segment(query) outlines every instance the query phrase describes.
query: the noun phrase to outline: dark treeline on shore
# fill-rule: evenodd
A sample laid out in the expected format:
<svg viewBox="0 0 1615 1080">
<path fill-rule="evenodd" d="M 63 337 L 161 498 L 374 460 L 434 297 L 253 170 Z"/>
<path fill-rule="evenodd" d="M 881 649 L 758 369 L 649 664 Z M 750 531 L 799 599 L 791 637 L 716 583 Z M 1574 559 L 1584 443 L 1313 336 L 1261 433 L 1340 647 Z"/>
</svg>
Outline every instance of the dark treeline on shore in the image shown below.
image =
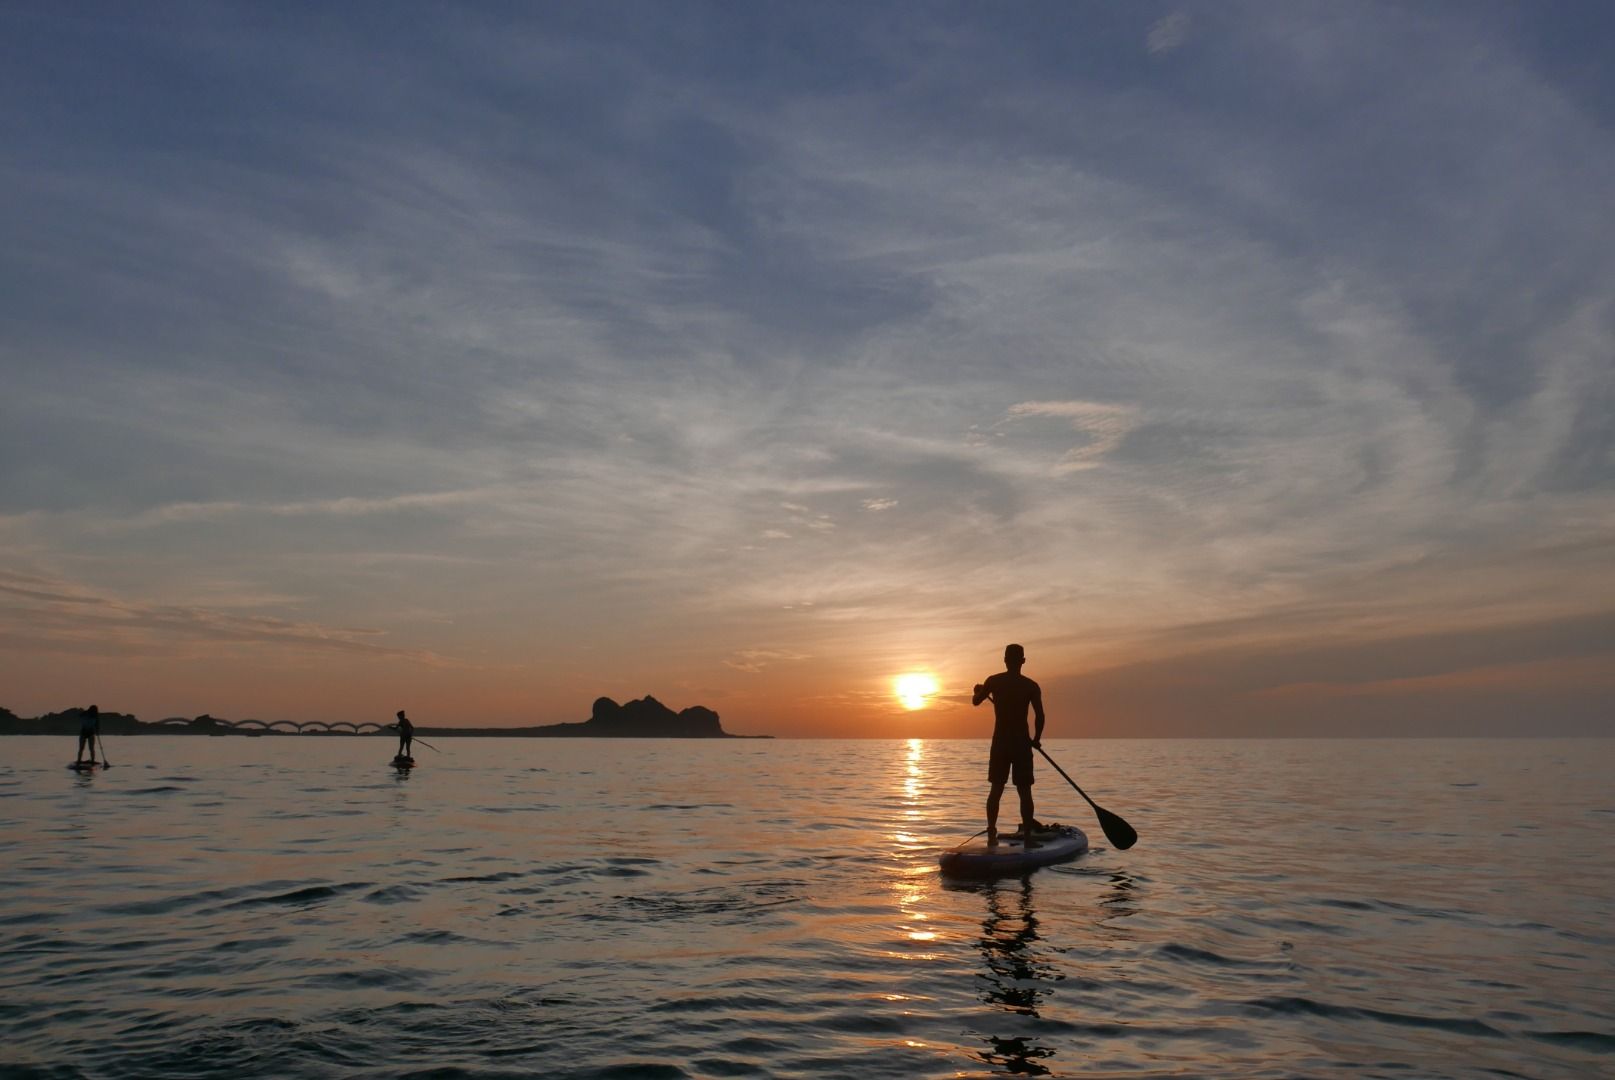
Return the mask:
<svg viewBox="0 0 1615 1080">
<path fill-rule="evenodd" d="M 416 724 L 415 733 L 422 736 L 540 737 L 739 738 L 768 738 L 772 736 L 741 736 L 723 732 L 717 712 L 695 705 L 676 713 L 650 695 L 621 705 L 604 696 L 595 702 L 589 721 L 520 727 L 436 727 Z M 193 718 L 173 717 L 153 722 L 143 721 L 131 714 L 100 710 L 100 730 L 103 736 L 149 735 L 270 736 L 367 736 L 391 734 L 383 723 L 265 721 L 254 719 L 230 721 L 204 714 Z M 85 709 L 79 706 L 30 718 L 20 717 L 0 706 L 0 735 L 77 735 Z"/>
</svg>

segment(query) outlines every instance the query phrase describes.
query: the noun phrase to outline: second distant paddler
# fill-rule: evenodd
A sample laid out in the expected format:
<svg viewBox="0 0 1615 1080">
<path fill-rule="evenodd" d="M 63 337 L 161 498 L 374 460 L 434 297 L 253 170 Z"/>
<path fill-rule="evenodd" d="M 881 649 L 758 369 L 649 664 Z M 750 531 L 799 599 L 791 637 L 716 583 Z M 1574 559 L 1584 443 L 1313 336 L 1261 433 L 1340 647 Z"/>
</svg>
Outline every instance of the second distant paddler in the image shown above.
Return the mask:
<svg viewBox="0 0 1615 1080">
<path fill-rule="evenodd" d="M 397 730 L 399 734 L 400 741 L 397 757 L 402 758 L 412 758 L 412 746 L 414 725 L 407 717 L 404 710 L 400 710 L 396 713 L 397 723 L 388 726 Z"/>
<path fill-rule="evenodd" d="M 77 762 L 85 762 L 85 749 L 89 750 L 88 764 L 96 764 L 96 740 L 100 731 L 100 722 L 98 706 L 91 704 L 80 713 L 80 728 L 78 737 Z"/>
</svg>

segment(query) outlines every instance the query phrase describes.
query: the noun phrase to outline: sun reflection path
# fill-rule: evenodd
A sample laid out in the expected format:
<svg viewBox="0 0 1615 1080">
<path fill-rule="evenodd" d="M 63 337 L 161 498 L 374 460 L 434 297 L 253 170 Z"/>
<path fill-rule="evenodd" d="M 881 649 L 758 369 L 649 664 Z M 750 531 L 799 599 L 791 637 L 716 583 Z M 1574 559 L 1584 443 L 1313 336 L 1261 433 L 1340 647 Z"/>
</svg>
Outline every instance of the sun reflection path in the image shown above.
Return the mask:
<svg viewBox="0 0 1615 1080">
<path fill-rule="evenodd" d="M 925 773 L 923 765 L 925 747 L 923 740 L 914 738 L 908 740 L 908 747 L 904 785 L 904 793 L 906 806 L 904 815 L 912 819 L 924 816 L 919 802 L 925 793 L 924 783 Z"/>
<path fill-rule="evenodd" d="M 929 909 L 937 878 L 932 861 L 934 843 L 920 826 L 930 817 L 925 805 L 929 790 L 925 740 L 916 738 L 908 739 L 900 777 L 902 820 L 893 836 L 898 851 L 910 865 L 905 867 L 897 886 L 902 935 L 913 943 L 930 943 L 939 940 L 940 934 L 926 925 L 930 918 Z M 931 959 L 935 954 L 924 953 L 917 958 Z"/>
</svg>

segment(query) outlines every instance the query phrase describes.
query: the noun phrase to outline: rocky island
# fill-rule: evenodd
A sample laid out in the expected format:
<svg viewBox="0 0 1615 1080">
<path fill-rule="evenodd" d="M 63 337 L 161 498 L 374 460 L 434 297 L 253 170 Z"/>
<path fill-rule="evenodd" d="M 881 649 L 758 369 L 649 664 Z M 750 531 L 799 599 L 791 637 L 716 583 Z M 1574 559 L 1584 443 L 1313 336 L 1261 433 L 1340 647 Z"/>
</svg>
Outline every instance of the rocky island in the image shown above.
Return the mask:
<svg viewBox="0 0 1615 1080">
<path fill-rule="evenodd" d="M 519 728 L 435 728 L 417 727 L 417 732 L 429 734 L 537 737 L 692 738 L 772 738 L 768 736 L 733 735 L 723 730 L 717 713 L 703 706 L 688 707 L 676 713 L 651 695 L 620 705 L 609 697 L 601 697 L 593 703 L 591 719 L 585 721 Z"/>
</svg>

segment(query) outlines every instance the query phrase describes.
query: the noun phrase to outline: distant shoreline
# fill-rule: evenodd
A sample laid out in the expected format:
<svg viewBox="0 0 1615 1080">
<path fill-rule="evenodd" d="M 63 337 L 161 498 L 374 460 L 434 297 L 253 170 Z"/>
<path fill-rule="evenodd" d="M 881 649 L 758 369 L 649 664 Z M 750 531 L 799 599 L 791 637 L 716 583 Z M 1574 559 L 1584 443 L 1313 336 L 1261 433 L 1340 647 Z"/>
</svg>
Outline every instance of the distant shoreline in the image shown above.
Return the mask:
<svg viewBox="0 0 1615 1080">
<path fill-rule="evenodd" d="M 590 738 L 733 739 L 773 739 L 773 735 L 740 735 L 723 731 L 717 713 L 702 706 L 693 706 L 676 713 L 648 694 L 622 705 L 605 696 L 596 700 L 589 721 L 513 727 L 450 727 L 415 725 L 414 732 L 417 737 Z M 206 714 L 193 718 L 175 717 L 155 722 L 142 721 L 133 715 L 102 710 L 99 715 L 99 730 L 103 736 L 167 735 L 221 737 L 397 737 L 396 729 L 382 723 L 266 721 L 252 719 L 229 721 Z M 78 736 L 84 709 L 74 708 L 26 719 L 0 707 L 0 735 Z"/>
<path fill-rule="evenodd" d="M 775 740 L 777 736 L 770 734 L 748 734 L 692 735 L 671 733 L 609 734 L 598 732 L 546 732 L 539 728 L 438 728 L 416 727 L 414 736 L 425 739 L 462 737 L 485 738 L 563 738 L 713 740 Z M 397 732 L 388 730 L 374 731 L 319 730 L 297 731 L 242 729 L 198 731 L 181 726 L 144 722 L 140 730 L 103 731 L 103 735 L 121 738 L 133 736 L 208 737 L 254 738 L 269 737 L 316 738 L 328 737 L 351 738 L 397 738 Z M 77 736 L 77 726 L 69 730 L 44 731 L 0 729 L 0 737 L 28 737 L 57 738 Z"/>
</svg>

